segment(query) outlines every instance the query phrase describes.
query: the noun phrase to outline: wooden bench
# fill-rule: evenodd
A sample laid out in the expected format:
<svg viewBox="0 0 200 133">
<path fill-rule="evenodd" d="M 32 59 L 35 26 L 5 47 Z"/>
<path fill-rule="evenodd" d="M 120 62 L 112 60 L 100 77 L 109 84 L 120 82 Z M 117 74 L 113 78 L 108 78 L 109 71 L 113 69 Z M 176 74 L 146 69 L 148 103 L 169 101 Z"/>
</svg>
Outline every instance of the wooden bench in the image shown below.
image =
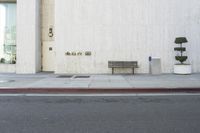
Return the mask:
<svg viewBox="0 0 200 133">
<path fill-rule="evenodd" d="M 132 68 L 132 71 L 134 75 L 134 68 L 138 68 L 138 62 L 136 61 L 108 61 L 108 68 L 112 68 L 112 74 L 114 74 L 114 68 Z"/>
</svg>

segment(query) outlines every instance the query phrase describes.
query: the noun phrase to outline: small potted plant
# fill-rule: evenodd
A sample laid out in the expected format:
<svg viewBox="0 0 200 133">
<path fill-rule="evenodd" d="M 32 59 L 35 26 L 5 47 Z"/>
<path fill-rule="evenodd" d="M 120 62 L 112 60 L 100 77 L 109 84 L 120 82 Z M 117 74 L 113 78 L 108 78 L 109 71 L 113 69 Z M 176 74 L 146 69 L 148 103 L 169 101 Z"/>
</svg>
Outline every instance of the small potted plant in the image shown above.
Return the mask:
<svg viewBox="0 0 200 133">
<path fill-rule="evenodd" d="M 186 64 L 184 63 L 188 58 L 188 57 L 184 55 L 184 52 L 187 50 L 185 49 L 187 48 L 183 47 L 183 43 L 187 43 L 188 42 L 186 38 L 187 37 L 178 37 L 175 39 L 175 43 L 180 45 L 178 46 L 180 47 L 176 47 L 173 49 L 179 53 L 177 54 L 179 55 L 175 56 L 175 58 L 179 63 L 174 65 L 174 73 L 177 74 L 191 74 L 191 66 L 190 64 Z"/>
</svg>

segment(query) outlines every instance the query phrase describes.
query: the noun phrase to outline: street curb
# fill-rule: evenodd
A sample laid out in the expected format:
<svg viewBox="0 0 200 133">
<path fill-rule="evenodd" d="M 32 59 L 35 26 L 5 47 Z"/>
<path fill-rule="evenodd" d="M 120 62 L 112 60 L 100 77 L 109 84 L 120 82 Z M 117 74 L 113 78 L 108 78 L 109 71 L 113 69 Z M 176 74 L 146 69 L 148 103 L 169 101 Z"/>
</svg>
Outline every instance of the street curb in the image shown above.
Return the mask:
<svg viewBox="0 0 200 133">
<path fill-rule="evenodd" d="M 0 94 L 128 94 L 147 93 L 200 93 L 200 88 L 0 88 Z"/>
</svg>

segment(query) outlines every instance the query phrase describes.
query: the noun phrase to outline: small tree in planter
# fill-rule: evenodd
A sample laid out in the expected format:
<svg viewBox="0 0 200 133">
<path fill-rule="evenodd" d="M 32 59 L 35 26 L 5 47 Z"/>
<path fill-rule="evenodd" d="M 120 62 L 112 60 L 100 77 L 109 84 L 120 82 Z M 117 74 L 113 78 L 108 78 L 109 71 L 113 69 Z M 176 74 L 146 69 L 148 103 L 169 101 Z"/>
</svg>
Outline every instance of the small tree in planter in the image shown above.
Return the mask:
<svg viewBox="0 0 200 133">
<path fill-rule="evenodd" d="M 181 63 L 182 65 L 184 61 L 185 62 L 186 61 L 188 57 L 187 56 L 183 56 L 183 52 L 187 50 L 185 49 L 187 48 L 183 47 L 182 46 L 183 43 L 187 43 L 188 42 L 186 38 L 184 37 L 178 37 L 180 38 L 176 38 L 175 41 L 176 44 L 180 44 L 180 47 L 175 47 L 174 49 L 175 51 L 179 51 L 181 55 L 179 56 L 175 56 L 175 59 Z"/>
<path fill-rule="evenodd" d="M 180 64 L 178 64 L 174 65 L 174 73 L 179 74 L 191 74 L 191 65 L 189 64 L 184 64 L 184 63 L 187 59 L 188 57 L 183 55 L 183 54 L 186 50 L 186 48 L 182 46 L 183 43 L 187 43 L 188 42 L 186 38 L 187 37 L 178 37 L 175 39 L 175 43 L 180 45 L 179 47 L 175 47 L 174 50 L 180 52 L 180 55 L 176 56 L 175 57 L 176 60 L 180 62 Z"/>
</svg>

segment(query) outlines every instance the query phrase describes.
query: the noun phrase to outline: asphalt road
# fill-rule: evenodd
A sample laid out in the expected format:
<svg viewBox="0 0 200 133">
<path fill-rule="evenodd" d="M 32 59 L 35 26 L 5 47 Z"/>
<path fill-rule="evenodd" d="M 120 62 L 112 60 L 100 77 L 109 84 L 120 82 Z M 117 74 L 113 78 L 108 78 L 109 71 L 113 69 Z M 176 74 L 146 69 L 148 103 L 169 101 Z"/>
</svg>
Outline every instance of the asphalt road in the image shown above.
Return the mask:
<svg viewBox="0 0 200 133">
<path fill-rule="evenodd" d="M 139 97 L 0 97 L 0 133 L 196 133 L 200 132 L 200 96 L 154 96 L 144 97 Z"/>
</svg>

